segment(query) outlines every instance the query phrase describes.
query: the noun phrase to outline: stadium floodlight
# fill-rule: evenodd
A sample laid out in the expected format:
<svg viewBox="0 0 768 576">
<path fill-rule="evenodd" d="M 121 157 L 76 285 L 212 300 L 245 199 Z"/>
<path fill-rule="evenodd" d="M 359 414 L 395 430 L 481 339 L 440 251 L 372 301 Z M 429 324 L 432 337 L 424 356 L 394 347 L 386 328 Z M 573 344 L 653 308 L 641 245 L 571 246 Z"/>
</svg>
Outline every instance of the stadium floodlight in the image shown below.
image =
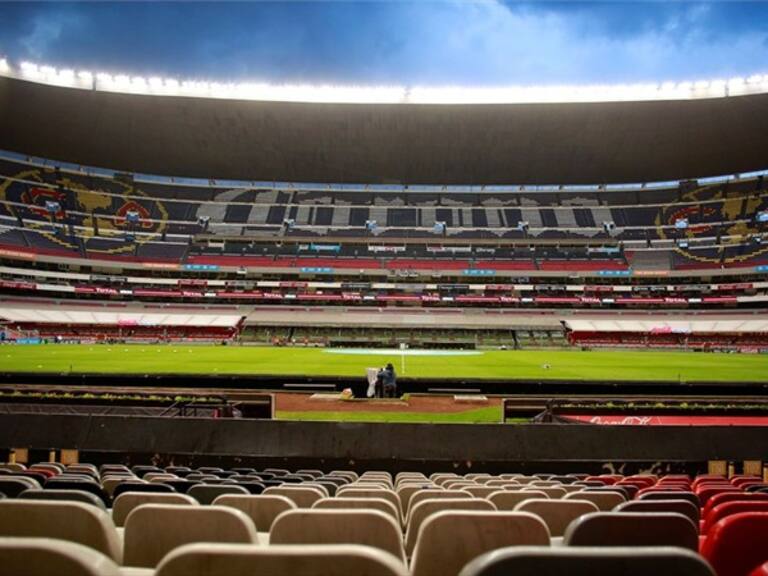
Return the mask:
<svg viewBox="0 0 768 576">
<path fill-rule="evenodd" d="M 153 77 L 149 79 L 121 74 L 115 75 L 93 72 L 81 72 L 74 76 L 65 71 L 27 61 L 22 62 L 16 70 L 7 59 L 0 59 L 0 74 L 36 82 L 115 92 L 156 94 L 160 95 L 270 101 L 327 103 L 495 104 L 675 100 L 723 97 L 768 92 L 768 76 L 760 74 L 728 79 L 704 79 L 676 82 L 598 85 L 465 87 L 459 86 L 352 86 L 330 85 L 280 85 L 261 82 L 227 83 Z"/>
</svg>

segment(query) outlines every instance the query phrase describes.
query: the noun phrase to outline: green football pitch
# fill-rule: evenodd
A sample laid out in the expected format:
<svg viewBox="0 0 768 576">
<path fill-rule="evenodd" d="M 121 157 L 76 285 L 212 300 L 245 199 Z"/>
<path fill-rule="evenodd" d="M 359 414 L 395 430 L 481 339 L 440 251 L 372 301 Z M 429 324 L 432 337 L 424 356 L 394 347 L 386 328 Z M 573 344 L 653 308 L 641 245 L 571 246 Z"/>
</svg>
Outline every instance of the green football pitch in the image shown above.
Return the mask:
<svg viewBox="0 0 768 576">
<path fill-rule="evenodd" d="M 768 355 L 640 351 L 592 351 L 562 350 L 453 352 L 449 351 L 352 351 L 295 348 L 155 345 L 8 345 L 0 347 L 0 372 L 46 372 L 221 375 L 226 374 L 262 375 L 283 375 L 364 376 L 367 367 L 378 367 L 392 361 L 399 376 L 417 377 L 515 380 L 520 379 L 546 379 L 638 381 L 645 380 L 744 382 L 768 382 Z"/>
</svg>

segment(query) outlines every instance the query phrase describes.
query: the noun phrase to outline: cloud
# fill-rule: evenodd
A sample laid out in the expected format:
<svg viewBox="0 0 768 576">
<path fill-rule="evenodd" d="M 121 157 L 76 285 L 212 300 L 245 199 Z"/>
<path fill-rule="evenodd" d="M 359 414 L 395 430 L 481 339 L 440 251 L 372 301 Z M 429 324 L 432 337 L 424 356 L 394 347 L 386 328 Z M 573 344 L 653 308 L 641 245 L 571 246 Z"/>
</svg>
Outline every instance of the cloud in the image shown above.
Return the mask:
<svg viewBox="0 0 768 576">
<path fill-rule="evenodd" d="M 172 3 L 0 4 L 0 14 L 7 23 L 0 30 L 0 50 L 15 59 L 34 59 L 61 66 L 88 68 L 147 75 L 158 74 L 226 80 L 256 79 L 277 82 L 320 82 L 354 84 L 477 85 L 642 82 L 736 76 L 766 71 L 768 59 L 768 4 L 749 2 L 692 3 L 684 2 L 504 2 L 500 0 L 413 1 L 407 2 Z"/>
</svg>

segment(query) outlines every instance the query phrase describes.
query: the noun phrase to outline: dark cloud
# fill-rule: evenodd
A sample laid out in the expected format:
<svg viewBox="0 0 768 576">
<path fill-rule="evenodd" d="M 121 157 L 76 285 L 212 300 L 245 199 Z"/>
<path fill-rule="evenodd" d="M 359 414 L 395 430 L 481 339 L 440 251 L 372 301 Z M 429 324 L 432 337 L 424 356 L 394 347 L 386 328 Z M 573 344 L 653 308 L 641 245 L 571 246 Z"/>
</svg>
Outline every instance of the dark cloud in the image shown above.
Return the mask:
<svg viewBox="0 0 768 576">
<path fill-rule="evenodd" d="M 15 61 L 29 59 L 61 66 L 149 75 L 154 74 L 227 80 L 255 79 L 277 82 L 392 84 L 475 84 L 625 82 L 739 75 L 765 71 L 768 54 L 768 4 L 753 2 L 582 2 L 420 1 L 407 2 L 323 2 L 13 3 L 0 3 L 0 51 Z"/>
</svg>

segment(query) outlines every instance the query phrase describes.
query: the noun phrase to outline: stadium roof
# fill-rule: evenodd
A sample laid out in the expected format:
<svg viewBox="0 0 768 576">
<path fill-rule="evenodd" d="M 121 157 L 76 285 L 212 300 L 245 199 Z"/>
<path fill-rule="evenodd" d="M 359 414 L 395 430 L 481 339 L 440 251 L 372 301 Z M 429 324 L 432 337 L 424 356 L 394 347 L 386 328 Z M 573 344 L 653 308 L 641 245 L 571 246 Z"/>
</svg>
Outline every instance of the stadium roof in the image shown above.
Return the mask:
<svg viewBox="0 0 768 576">
<path fill-rule="evenodd" d="M 768 131 L 768 95 L 762 90 L 765 78 L 758 77 L 759 90 L 749 90 L 749 82 L 699 83 L 649 89 L 637 100 L 629 100 L 626 91 L 608 87 L 602 102 L 595 88 L 579 102 L 540 102 L 444 104 L 436 97 L 384 103 L 337 102 L 308 102 L 244 99 L 235 91 L 219 96 L 210 86 L 183 91 L 137 90 L 133 80 L 74 76 L 73 82 L 51 82 L 14 73 L 6 64 L 0 72 L 0 148 L 71 163 L 160 175 L 239 180 L 298 182 L 439 184 L 593 184 L 674 180 L 755 171 L 768 167 L 764 136 Z M 474 95 L 470 101 L 494 101 Z M 194 90 L 206 96 L 188 97 Z"/>
</svg>

